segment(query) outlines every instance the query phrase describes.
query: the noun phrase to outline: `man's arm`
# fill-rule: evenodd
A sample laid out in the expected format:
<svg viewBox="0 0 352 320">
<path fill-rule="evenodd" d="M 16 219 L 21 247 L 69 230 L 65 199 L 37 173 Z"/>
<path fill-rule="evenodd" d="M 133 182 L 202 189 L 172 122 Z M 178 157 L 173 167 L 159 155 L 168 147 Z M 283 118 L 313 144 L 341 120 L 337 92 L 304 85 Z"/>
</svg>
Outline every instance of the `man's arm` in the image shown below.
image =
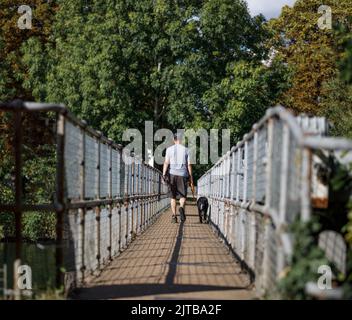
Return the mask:
<svg viewBox="0 0 352 320">
<path fill-rule="evenodd" d="M 170 158 L 168 152 L 168 150 L 166 150 L 165 161 L 164 159 L 163 170 L 163 177 L 165 177 L 169 166 L 170 164 Z"/>
<path fill-rule="evenodd" d="M 165 159 L 163 167 L 163 176 L 167 176 L 166 175 L 170 162 L 169 160 L 166 156 Z"/>
</svg>

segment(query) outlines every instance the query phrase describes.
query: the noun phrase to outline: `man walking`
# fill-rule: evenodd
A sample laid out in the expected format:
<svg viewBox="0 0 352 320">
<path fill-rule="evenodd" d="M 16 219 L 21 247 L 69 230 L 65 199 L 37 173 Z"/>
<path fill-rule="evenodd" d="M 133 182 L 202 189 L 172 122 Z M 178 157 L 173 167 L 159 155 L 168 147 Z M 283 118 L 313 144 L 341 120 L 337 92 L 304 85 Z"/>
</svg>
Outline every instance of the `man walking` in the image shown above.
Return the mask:
<svg viewBox="0 0 352 320">
<path fill-rule="evenodd" d="M 170 188 L 171 208 L 173 216 L 172 217 L 172 222 L 177 223 L 176 209 L 177 205 L 176 200 L 178 195 L 180 197 L 179 201 L 180 205 L 179 212 L 182 223 L 186 220 L 185 210 L 186 196 L 187 198 L 188 179 L 193 185 L 192 171 L 192 167 L 189 160 L 189 151 L 186 147 L 181 144 L 182 136 L 177 132 L 174 136 L 174 145 L 167 148 L 166 153 L 163 169 L 163 176 L 164 180 L 168 183 Z"/>
</svg>

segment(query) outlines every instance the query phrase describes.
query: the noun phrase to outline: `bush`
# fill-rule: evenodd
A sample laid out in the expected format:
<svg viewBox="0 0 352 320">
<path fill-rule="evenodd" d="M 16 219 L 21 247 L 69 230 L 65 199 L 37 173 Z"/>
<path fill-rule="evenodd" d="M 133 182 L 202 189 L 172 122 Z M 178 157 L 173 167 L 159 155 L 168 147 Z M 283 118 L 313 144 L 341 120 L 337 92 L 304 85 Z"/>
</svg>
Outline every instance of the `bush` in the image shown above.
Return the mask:
<svg viewBox="0 0 352 320">
<path fill-rule="evenodd" d="M 283 299 L 308 299 L 311 298 L 305 294 L 305 284 L 310 281 L 317 282 L 318 268 L 322 265 L 331 265 L 325 257 L 324 252 L 317 246 L 317 237 L 322 227 L 315 216 L 310 222 L 304 223 L 300 221 L 296 221 L 291 227 L 291 231 L 293 235 L 294 239 L 293 256 L 292 254 L 290 266 L 287 270 L 286 274 L 279 282 L 278 289 Z"/>
</svg>

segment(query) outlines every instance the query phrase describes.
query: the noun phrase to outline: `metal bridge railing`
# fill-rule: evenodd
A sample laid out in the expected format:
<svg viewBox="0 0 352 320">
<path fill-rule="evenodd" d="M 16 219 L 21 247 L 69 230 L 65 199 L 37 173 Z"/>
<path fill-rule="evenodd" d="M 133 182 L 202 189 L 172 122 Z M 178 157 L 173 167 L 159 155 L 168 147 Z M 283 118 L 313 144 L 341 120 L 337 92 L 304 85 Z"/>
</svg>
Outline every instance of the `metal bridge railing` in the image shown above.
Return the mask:
<svg viewBox="0 0 352 320">
<path fill-rule="evenodd" d="M 84 122 L 78 119 L 63 106 L 54 104 L 30 103 L 17 101 L 9 104 L 0 104 L 0 111 L 12 114 L 15 126 L 13 145 L 14 149 L 15 195 L 13 203 L 0 205 L 0 212 L 13 212 L 16 220 L 15 232 L 16 236 L 16 258 L 21 260 L 22 228 L 22 214 L 30 211 L 43 212 L 56 212 L 56 255 L 57 285 L 65 285 L 66 290 L 81 284 L 87 276 L 97 273 L 132 241 L 135 236 L 149 226 L 161 212 L 169 206 L 167 195 L 167 186 L 161 182 L 161 172 L 140 160 L 123 153 L 122 147 L 91 128 Z M 25 113 L 54 113 L 55 158 L 56 166 L 55 188 L 52 202 L 29 204 L 23 202 L 23 163 L 22 159 L 24 130 L 22 121 Z"/>
<path fill-rule="evenodd" d="M 321 118 L 310 118 L 306 117 L 296 118 L 280 106 L 268 110 L 266 114 L 243 139 L 225 155 L 207 172 L 198 181 L 198 197 L 204 196 L 209 199 L 209 207 L 210 220 L 241 260 L 255 274 L 255 282 L 259 295 L 274 289 L 280 274 L 288 263 L 292 250 L 292 240 L 287 228 L 298 216 L 304 221 L 309 220 L 313 206 L 321 208 L 327 207 L 328 187 L 318 180 L 316 172 L 316 164 L 321 162 L 321 158 L 325 152 L 340 150 L 352 150 L 352 142 L 344 139 L 321 137 L 327 130 L 326 122 Z"/>
</svg>

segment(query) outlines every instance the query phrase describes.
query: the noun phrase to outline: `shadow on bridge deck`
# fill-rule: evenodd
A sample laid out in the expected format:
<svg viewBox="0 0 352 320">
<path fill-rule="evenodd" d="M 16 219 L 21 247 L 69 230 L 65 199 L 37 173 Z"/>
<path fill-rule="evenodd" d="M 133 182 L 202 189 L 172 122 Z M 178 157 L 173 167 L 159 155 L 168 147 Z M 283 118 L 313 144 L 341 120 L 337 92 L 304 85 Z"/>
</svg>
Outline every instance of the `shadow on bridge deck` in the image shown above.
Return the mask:
<svg viewBox="0 0 352 320">
<path fill-rule="evenodd" d="M 250 284 L 249 276 L 241 270 L 240 265 L 233 257 L 219 240 L 208 225 L 200 224 L 195 205 L 188 205 L 186 209 L 187 219 L 185 223 L 171 224 L 171 215 L 170 211 L 165 212 L 145 233 L 140 236 L 97 277 L 92 279 L 76 294 L 75 299 L 223 299 L 251 299 L 255 296 Z"/>
</svg>

